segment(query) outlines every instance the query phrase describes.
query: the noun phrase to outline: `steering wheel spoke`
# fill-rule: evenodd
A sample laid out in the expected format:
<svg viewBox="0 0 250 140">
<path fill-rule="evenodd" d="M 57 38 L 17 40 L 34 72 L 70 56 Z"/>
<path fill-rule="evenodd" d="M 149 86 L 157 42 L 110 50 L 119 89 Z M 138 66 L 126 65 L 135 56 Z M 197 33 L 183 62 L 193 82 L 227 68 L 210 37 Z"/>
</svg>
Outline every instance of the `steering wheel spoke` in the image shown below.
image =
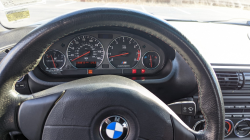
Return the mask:
<svg viewBox="0 0 250 140">
<path fill-rule="evenodd" d="M 45 96 L 41 97 L 34 98 L 30 100 L 23 102 L 19 109 L 18 116 L 18 125 L 23 134 L 30 140 L 36 140 L 41 139 L 42 131 L 43 131 L 44 123 L 46 120 L 47 116 L 52 108 L 56 102 L 60 97 L 62 95 L 63 91 L 61 92 L 60 92 Z"/>
<path fill-rule="evenodd" d="M 22 102 L 31 98 L 32 98 L 31 96 L 27 95 L 21 95 L 17 93 L 17 92 L 13 90 L 8 90 L 10 91 L 2 91 L 0 95 L 0 100 L 1 98 L 0 105 L 0 139 L 5 139 L 7 135 L 10 131 L 17 131 L 19 130 L 16 124 L 17 124 L 16 115 L 19 107 Z"/>
</svg>

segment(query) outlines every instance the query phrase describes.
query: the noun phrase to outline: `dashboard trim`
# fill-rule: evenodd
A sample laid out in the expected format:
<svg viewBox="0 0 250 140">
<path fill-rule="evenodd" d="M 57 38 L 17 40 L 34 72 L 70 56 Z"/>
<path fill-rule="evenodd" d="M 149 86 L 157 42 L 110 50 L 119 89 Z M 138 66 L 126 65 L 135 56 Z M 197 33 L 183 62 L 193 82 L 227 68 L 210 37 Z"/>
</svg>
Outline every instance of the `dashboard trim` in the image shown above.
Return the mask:
<svg viewBox="0 0 250 140">
<path fill-rule="evenodd" d="M 141 84 L 156 84 L 165 82 L 171 79 L 175 73 L 178 67 L 178 63 L 176 59 L 171 62 L 172 66 L 171 72 L 165 77 L 160 79 L 150 79 L 138 80 L 134 80 L 137 82 Z M 67 82 L 50 82 L 42 80 L 36 77 L 34 73 L 32 72 L 34 71 L 32 71 L 28 73 L 29 77 L 35 82 L 42 85 L 47 86 L 54 86 L 59 85 Z"/>
</svg>

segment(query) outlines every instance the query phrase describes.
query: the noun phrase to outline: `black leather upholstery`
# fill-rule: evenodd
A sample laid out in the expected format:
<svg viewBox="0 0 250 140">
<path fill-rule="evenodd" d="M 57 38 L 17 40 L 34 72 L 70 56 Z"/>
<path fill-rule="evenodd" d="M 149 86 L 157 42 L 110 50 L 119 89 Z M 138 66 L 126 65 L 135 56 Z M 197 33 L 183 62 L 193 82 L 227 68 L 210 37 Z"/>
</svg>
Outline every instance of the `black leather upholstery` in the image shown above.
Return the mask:
<svg viewBox="0 0 250 140">
<path fill-rule="evenodd" d="M 205 129 L 203 133 L 198 133 L 193 131 L 189 128 L 175 115 L 173 115 L 184 127 L 194 134 L 195 134 L 198 139 L 207 140 L 222 140 L 224 137 L 224 109 L 223 100 L 220 88 L 213 70 L 210 66 L 204 59 L 197 49 L 179 32 L 165 21 L 156 18 L 150 15 L 136 11 L 123 9 L 103 8 L 95 8 L 91 9 L 87 9 L 68 14 L 55 19 L 47 24 L 36 29 L 20 41 L 10 52 L 4 59 L 0 65 L 0 126 L 0 140 L 4 139 L 8 131 L 14 130 L 18 129 L 15 117 L 15 112 L 21 101 L 33 97 L 27 96 L 22 96 L 15 93 L 13 89 L 14 81 L 16 80 L 22 75 L 32 70 L 38 63 L 47 49 L 56 41 L 68 34 L 85 29 L 93 28 L 103 26 L 114 26 L 139 30 L 156 37 L 175 49 L 186 61 L 194 72 L 198 84 L 199 92 L 199 101 L 202 112 L 206 121 Z"/>
</svg>

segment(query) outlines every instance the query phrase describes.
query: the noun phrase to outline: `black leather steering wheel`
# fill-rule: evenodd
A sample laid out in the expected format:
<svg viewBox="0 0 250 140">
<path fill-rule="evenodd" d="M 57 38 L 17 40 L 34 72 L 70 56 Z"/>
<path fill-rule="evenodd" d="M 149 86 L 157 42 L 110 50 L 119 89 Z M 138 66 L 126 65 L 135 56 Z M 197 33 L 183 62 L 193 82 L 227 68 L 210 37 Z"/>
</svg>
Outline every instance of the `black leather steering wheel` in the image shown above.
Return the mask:
<svg viewBox="0 0 250 140">
<path fill-rule="evenodd" d="M 133 10 L 113 8 L 91 8 L 70 13 L 63 16 L 59 17 L 48 23 L 35 29 L 19 42 L 8 54 L 3 60 L 0 65 L 0 139 L 3 140 L 7 139 L 7 134 L 11 131 L 21 131 L 29 140 L 38 139 L 50 140 L 77 139 L 91 140 L 111 139 L 103 135 L 101 136 L 100 131 L 105 131 L 100 129 L 101 122 L 109 124 L 113 120 L 108 118 L 114 116 L 118 123 L 122 119 L 126 120 L 128 126 L 126 130 L 126 134 L 123 132 L 127 140 L 137 139 L 148 140 L 224 140 L 224 109 L 223 100 L 220 88 L 213 70 L 194 46 L 179 32 L 165 21 L 154 17 L 148 14 Z M 32 95 L 20 95 L 15 91 L 14 86 L 18 78 L 32 70 L 37 66 L 43 55 L 50 46 L 59 39 L 69 34 L 85 29 L 89 29 L 97 27 L 112 27 L 117 27 L 128 28 L 141 31 L 155 37 L 169 45 L 181 55 L 193 71 L 197 81 L 199 92 L 199 104 L 205 119 L 206 124 L 203 132 L 196 132 L 190 129 L 172 110 L 153 94 L 138 83 L 124 77 L 108 75 L 104 76 L 95 76 L 66 83 Z M 121 116 L 120 120 L 117 120 L 117 116 Z"/>
</svg>

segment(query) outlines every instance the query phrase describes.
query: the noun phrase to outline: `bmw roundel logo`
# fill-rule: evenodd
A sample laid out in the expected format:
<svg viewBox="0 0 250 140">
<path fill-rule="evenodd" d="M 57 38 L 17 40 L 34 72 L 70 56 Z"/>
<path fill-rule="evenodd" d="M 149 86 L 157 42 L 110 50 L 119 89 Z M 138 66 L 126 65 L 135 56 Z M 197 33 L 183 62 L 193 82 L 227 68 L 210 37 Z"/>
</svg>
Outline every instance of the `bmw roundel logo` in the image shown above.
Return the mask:
<svg viewBox="0 0 250 140">
<path fill-rule="evenodd" d="M 103 140 L 114 140 L 112 139 L 120 140 L 124 140 L 127 136 L 129 131 L 129 127 L 127 121 L 123 118 L 120 116 L 112 116 L 103 120 L 100 127 L 100 134 Z"/>
</svg>

